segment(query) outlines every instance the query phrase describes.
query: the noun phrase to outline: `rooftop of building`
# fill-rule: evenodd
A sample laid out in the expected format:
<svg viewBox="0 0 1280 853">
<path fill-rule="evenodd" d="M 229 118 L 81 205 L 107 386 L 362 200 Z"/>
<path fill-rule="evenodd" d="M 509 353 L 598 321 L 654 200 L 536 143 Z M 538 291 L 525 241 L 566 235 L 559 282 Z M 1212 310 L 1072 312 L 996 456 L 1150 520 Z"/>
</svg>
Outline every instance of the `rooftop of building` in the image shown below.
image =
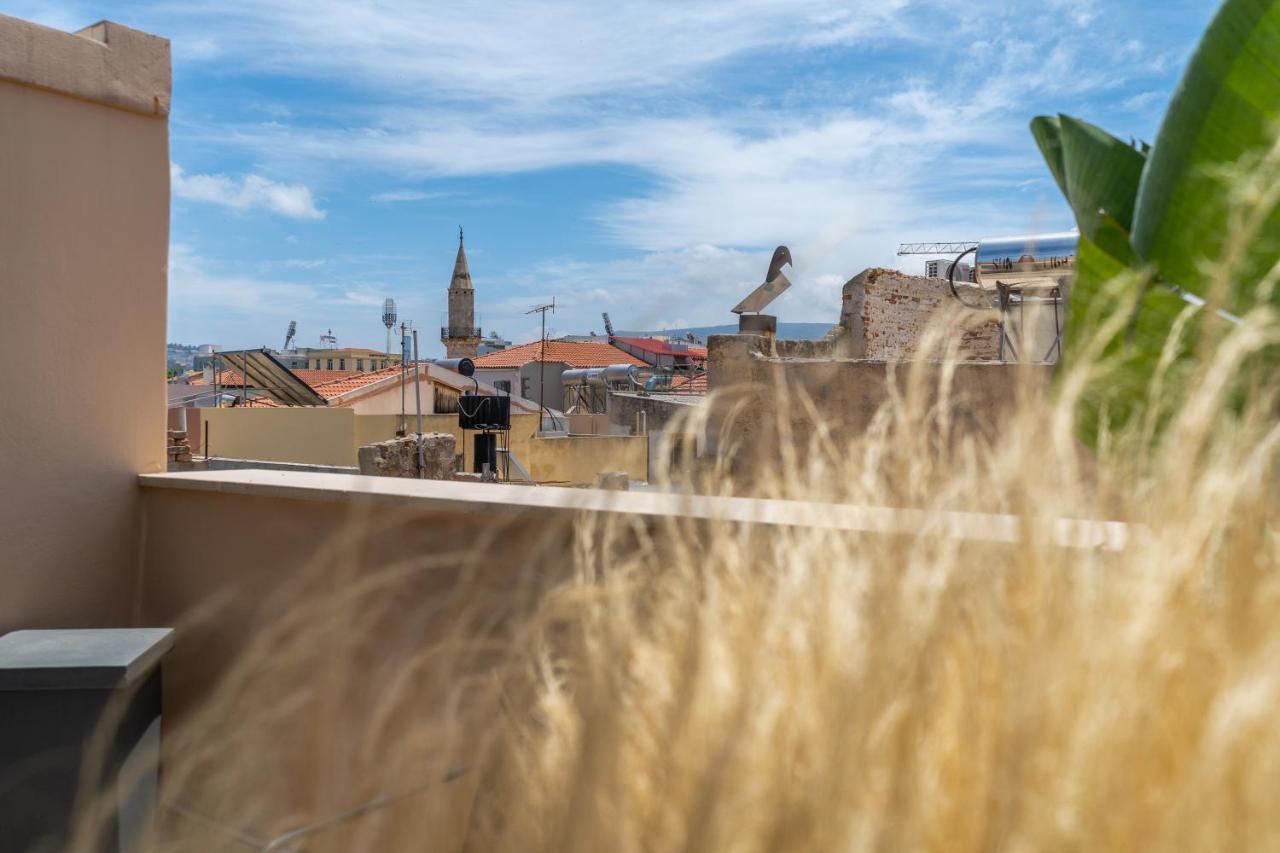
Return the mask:
<svg viewBox="0 0 1280 853">
<path fill-rule="evenodd" d="M 675 377 L 671 384 L 671 389 L 678 392 L 692 394 L 706 394 L 708 390 L 708 378 L 706 372 L 702 372 L 691 376 L 685 376 Z"/>
<path fill-rule="evenodd" d="M 613 340 L 644 351 L 662 355 L 675 355 L 706 359 L 708 350 L 703 346 L 691 343 L 687 344 L 678 341 L 674 342 L 667 340 L 643 337 L 619 337 L 612 338 Z"/>
<path fill-rule="evenodd" d="M 545 360 L 543 356 L 543 341 L 535 341 L 511 347 L 505 350 L 478 357 L 474 361 L 477 368 L 516 368 L 528 363 L 542 361 L 563 363 L 575 368 L 594 368 L 622 364 L 638 366 L 646 366 L 645 362 L 610 344 L 606 343 L 548 340 L 545 344 Z"/>
</svg>

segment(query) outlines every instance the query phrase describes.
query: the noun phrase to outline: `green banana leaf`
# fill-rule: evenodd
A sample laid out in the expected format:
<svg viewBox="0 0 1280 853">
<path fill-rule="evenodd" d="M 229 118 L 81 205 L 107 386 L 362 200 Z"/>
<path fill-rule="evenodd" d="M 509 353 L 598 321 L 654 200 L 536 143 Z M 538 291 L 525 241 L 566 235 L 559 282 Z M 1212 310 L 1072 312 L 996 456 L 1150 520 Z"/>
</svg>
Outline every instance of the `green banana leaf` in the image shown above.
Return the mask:
<svg viewBox="0 0 1280 853">
<path fill-rule="evenodd" d="M 1095 237 L 1103 214 L 1109 215 L 1126 233 L 1130 228 L 1139 185 L 1145 163 L 1143 152 L 1091 124 L 1069 116 L 1037 116 L 1031 123 L 1031 131 L 1055 179 L 1072 209 L 1081 234 L 1090 238 Z"/>
<path fill-rule="evenodd" d="M 1036 116 L 1031 122 L 1030 128 L 1034 138 L 1052 174 L 1064 197 L 1070 200 L 1063 161 L 1061 138 L 1061 124 L 1058 116 Z"/>
<path fill-rule="evenodd" d="M 1081 234 L 1091 238 L 1096 237 L 1104 214 L 1126 233 L 1130 230 L 1139 185 L 1146 159 L 1140 151 L 1089 123 L 1063 115 L 1059 117 L 1062 157 L 1068 197 L 1074 211 Z"/>
<path fill-rule="evenodd" d="M 1280 0 L 1226 0 L 1204 35 L 1174 95 L 1151 153 L 1138 193 L 1131 240 L 1138 256 L 1155 267 L 1161 277 L 1204 296 L 1207 286 L 1203 262 L 1219 260 L 1229 227 L 1229 196 L 1224 187 L 1223 168 L 1254 168 L 1274 142 L 1280 111 Z M 1227 294 L 1226 305 L 1238 313 L 1250 306 L 1250 286 L 1280 258 L 1280 213 L 1273 210 L 1235 271 L 1235 292 Z"/>
</svg>

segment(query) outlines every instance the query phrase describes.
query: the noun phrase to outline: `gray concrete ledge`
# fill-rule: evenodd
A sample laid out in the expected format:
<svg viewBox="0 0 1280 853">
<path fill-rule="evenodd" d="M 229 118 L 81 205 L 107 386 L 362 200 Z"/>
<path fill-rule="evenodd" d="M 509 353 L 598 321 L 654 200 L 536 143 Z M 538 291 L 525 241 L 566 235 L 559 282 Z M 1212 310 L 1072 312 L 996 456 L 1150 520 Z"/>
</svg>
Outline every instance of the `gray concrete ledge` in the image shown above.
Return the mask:
<svg viewBox="0 0 1280 853">
<path fill-rule="evenodd" d="M 1013 515 L 904 509 L 814 502 L 688 495 L 659 492 L 618 492 L 593 489 L 531 489 L 521 486 L 399 479 L 353 475 L 249 470 L 139 475 L 140 486 L 149 491 L 180 490 L 341 503 L 371 503 L 441 512 L 519 516 L 590 512 L 637 515 L 658 518 L 683 518 L 894 535 L 934 535 L 979 542 L 1016 544 L 1027 538 L 1024 520 Z M 1058 519 L 1043 523 L 1044 534 L 1054 546 L 1109 551 L 1124 549 L 1130 531 L 1122 522 Z"/>
<path fill-rule="evenodd" d="M 171 97 L 170 41 L 105 20 L 72 34 L 0 14 L 0 80 L 47 90 L 149 116 L 164 117 L 169 114 Z"/>
<path fill-rule="evenodd" d="M 18 630 L 0 637 L 0 690 L 85 689 L 111 689 L 128 685 L 147 673 L 174 644 L 174 630 L 169 628 Z"/>
</svg>

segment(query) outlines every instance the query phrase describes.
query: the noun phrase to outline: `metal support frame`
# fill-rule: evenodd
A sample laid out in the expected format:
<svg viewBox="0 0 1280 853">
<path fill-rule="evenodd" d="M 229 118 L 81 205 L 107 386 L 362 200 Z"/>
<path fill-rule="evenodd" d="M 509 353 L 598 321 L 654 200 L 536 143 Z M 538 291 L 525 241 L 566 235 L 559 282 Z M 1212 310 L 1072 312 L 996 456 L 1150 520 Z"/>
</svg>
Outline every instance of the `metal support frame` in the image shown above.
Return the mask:
<svg viewBox="0 0 1280 853">
<path fill-rule="evenodd" d="M 999 357 L 1001 361 L 1009 361 L 1006 357 L 1006 346 L 1012 354 L 1012 361 L 1018 361 L 1020 357 L 1013 340 L 1009 334 L 1009 316 L 1016 309 L 1019 328 L 1025 330 L 1025 308 L 1026 304 L 1041 305 L 1053 305 L 1055 334 L 1052 342 L 1040 361 L 1047 362 L 1054 356 L 1061 357 L 1061 346 L 1062 324 L 1061 320 L 1062 290 L 1060 286 L 1054 286 L 1045 290 L 1043 295 L 1032 295 L 1025 292 L 1027 288 L 997 282 L 998 305 L 1001 317 L 999 326 L 1000 330 Z"/>
</svg>

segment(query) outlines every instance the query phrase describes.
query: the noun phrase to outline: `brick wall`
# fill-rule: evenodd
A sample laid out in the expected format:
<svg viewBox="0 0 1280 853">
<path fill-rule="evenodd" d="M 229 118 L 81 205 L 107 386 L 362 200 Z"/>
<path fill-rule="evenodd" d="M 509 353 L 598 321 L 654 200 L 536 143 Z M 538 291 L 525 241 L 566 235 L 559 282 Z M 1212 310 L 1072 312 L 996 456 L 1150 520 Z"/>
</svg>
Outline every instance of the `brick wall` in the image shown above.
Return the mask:
<svg viewBox="0 0 1280 853">
<path fill-rule="evenodd" d="M 966 360 L 997 360 L 999 351 L 999 326 L 994 314 L 987 316 L 963 309 L 951 295 L 946 280 L 906 275 L 892 270 L 872 268 L 858 274 L 844 285 L 838 344 L 838 352 L 845 357 L 892 361 L 912 359 L 917 356 L 921 338 L 929 324 L 952 316 L 964 325 L 959 329 L 961 357 Z"/>
</svg>

